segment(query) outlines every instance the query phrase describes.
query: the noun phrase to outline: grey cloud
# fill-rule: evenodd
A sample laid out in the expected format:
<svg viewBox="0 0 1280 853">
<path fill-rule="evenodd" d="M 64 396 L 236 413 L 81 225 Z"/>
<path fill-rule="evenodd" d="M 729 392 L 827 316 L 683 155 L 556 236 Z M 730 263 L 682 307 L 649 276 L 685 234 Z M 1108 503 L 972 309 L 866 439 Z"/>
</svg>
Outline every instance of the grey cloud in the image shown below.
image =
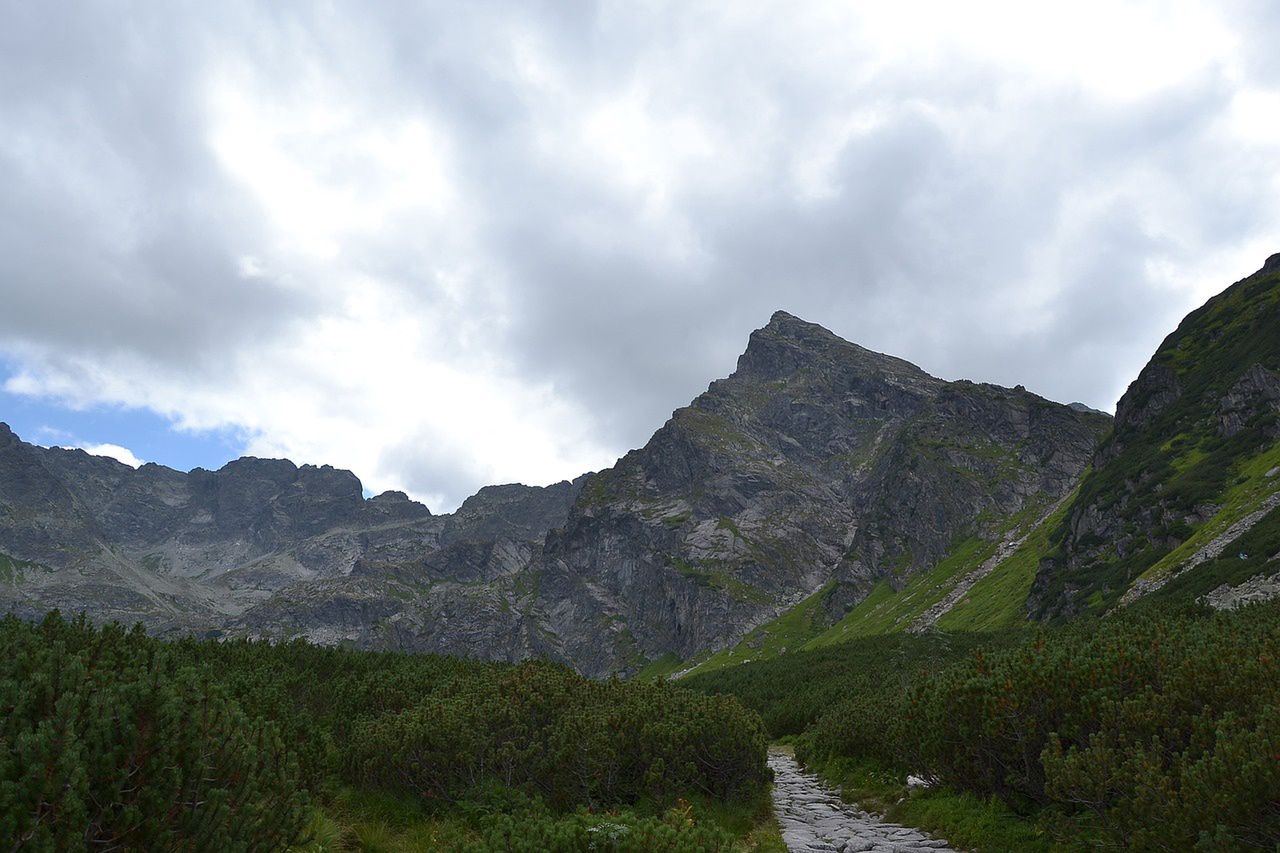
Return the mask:
<svg viewBox="0 0 1280 853">
<path fill-rule="evenodd" d="M 59 15 L 49 7 L 21 4 L 7 8 L 0 38 L 0 80 L 5 80 L 0 125 L 0 223 L 0 278 L 7 308 L 0 316 L 0 338 L 46 348 L 133 355 L 202 370 L 216 370 L 228 348 L 271 329 L 300 310 L 306 299 L 238 273 L 237 256 L 253 249 L 261 223 L 251 202 L 222 178 L 204 138 L 205 120 L 195 108 L 206 52 L 206 32 L 177 14 L 123 18 L 112 4 L 90 4 Z"/>
<path fill-rule="evenodd" d="M 1217 69 L 1134 103 L 1114 104 L 1064 82 L 1030 85 L 984 63 L 830 67 L 806 53 L 803 28 L 760 20 L 721 26 L 713 5 L 672 4 L 651 15 L 597 3 L 494 4 L 367 3 L 354 8 L 255 5 L 91 7 L 75 20 L 44 5 L 14 6 L 0 32 L 0 223 L 0 281 L 11 309 L 0 316 L 0 345 L 17 341 L 57 352 L 119 352 L 205 377 L 249 344 L 323 313 L 318 294 L 238 275 L 237 259 L 264 239 L 263 215 L 212 159 L 197 98 L 212 63 L 241 62 L 257 84 L 287 99 L 318 70 L 342 80 L 369 122 L 425 115 L 449 140 L 452 173 L 470 210 L 465 235 L 436 233 L 410 214 L 345 244 L 344 266 L 395 286 L 423 314 L 458 313 L 450 335 L 481 337 L 515 374 L 580 404 L 604 442 L 621 452 L 642 442 L 670 412 L 731 368 L 750 331 L 782 307 L 871 347 L 901 355 L 940 375 L 1024 385 L 1048 396 L 1107 408 L 1188 305 L 1171 298 L 1149 261 L 1181 268 L 1252 239 L 1276 217 L 1274 151 L 1233 150 L 1220 125 L 1238 83 Z M 690 255 L 676 256 L 640 199 L 583 168 L 570 153 L 539 149 L 536 133 L 550 111 L 618 98 L 641 85 L 653 111 L 706 123 L 735 174 L 718 181 L 714 159 L 671 190 L 662 223 L 688 240 Z M 457 497 L 477 487 L 475 467 L 457 454 L 398 439 L 381 456 L 419 490 Z M 884 119 L 833 152 L 828 196 L 805 196 L 795 187 L 795 158 L 830 125 L 865 107 Z M 1251 85 L 1275 85 L 1280 78 L 1273 48 L 1280 26 L 1273 4 L 1240 0 L 1233 12 Z M 515 64 L 527 44 L 569 90 L 531 95 Z M 457 301 L 435 281 L 436 265 L 463 255 L 482 286 Z M 360 183 L 362 166 L 337 159 L 332 181 Z M 1131 198 L 1121 192 L 1135 175 L 1162 198 Z M 1161 232 L 1143 205 L 1165 206 L 1176 227 Z M 1099 201 L 1079 223 L 1073 206 L 1083 197 Z"/>
</svg>

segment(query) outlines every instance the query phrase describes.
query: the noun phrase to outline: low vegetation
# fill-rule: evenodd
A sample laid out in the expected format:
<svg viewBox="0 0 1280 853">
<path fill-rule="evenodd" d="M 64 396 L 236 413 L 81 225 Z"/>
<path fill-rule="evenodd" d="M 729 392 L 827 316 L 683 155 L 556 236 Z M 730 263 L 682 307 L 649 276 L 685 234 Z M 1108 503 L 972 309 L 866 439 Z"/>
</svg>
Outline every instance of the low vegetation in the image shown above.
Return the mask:
<svg viewBox="0 0 1280 853">
<path fill-rule="evenodd" d="M 36 626 L 8 617 L 0 625 L 0 835 L 22 851 L 95 847 L 139 849 L 298 849 L 645 850 L 737 850 L 751 832 L 767 850 L 766 737 L 759 718 L 731 697 L 705 695 L 659 682 L 594 682 L 549 664 L 499 665 L 432 656 L 361 652 L 292 643 L 160 641 L 133 630 L 63 620 L 55 613 Z"/>
<path fill-rule="evenodd" d="M 798 759 L 845 786 L 848 795 L 973 849 L 1273 850 L 1280 840 L 1280 609 L 1280 601 L 1217 614 L 1186 605 L 1174 611 L 1151 603 L 1100 619 L 994 635 L 875 638 L 781 660 L 741 666 L 689 680 L 693 688 L 734 694 L 761 713 L 775 736 L 793 735 Z M 925 779 L 929 787 L 907 790 L 908 773 Z"/>
</svg>

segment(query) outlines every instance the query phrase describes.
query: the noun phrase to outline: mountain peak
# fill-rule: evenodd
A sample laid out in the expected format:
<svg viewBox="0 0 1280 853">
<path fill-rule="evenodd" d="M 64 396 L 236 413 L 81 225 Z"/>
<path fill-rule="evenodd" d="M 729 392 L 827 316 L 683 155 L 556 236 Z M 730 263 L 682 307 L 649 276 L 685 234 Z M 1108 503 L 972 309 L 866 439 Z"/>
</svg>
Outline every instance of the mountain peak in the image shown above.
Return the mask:
<svg viewBox="0 0 1280 853">
<path fill-rule="evenodd" d="M 751 333 L 746 350 L 739 358 L 736 373 L 770 379 L 785 378 L 804 368 L 822 364 L 837 365 L 863 372 L 914 380 L 936 381 L 921 369 L 907 361 L 870 350 L 842 338 L 821 325 L 804 320 L 783 310 L 774 311 L 767 325 Z"/>
<path fill-rule="evenodd" d="M 1273 272 L 1280 271 L 1280 253 L 1277 253 L 1270 256 L 1266 261 L 1262 269 L 1263 272 Z"/>
</svg>

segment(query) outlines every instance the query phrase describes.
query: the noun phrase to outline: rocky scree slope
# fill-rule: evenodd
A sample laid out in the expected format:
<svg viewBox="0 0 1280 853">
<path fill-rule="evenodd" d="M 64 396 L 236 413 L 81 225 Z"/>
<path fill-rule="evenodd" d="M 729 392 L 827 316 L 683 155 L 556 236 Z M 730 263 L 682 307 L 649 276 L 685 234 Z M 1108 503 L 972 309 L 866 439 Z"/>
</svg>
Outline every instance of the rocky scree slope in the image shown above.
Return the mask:
<svg viewBox="0 0 1280 853">
<path fill-rule="evenodd" d="M 936 379 L 907 362 L 859 347 L 781 311 L 751 337 L 735 371 L 673 416 L 647 443 L 608 470 L 550 487 L 487 486 L 451 515 L 437 517 L 399 493 L 363 500 L 359 481 L 348 472 L 272 460 L 240 459 L 215 472 L 182 473 L 151 464 L 135 470 L 83 452 L 38 448 L 0 429 L 0 606 L 32 617 L 51 607 L 87 611 L 96 619 L 141 620 L 156 632 L 220 632 L 513 659 L 537 655 L 566 662 L 591 675 L 635 672 L 649 662 L 684 659 L 731 643 L 821 589 L 822 619 L 836 620 L 878 583 L 900 586 L 968 540 L 996 540 L 1020 520 L 1035 516 L 1074 488 L 1110 419 L 1097 413 L 1052 403 L 1022 389 Z"/>
<path fill-rule="evenodd" d="M 1260 573 L 1280 571 L 1274 559 L 1280 540 L 1280 472 L 1280 254 L 1272 256 L 1260 271 L 1223 291 L 1186 317 L 1164 341 L 1119 402 L 1113 432 L 1098 448 L 1089 473 L 1059 528 L 1051 535 L 1051 549 L 1039 567 L 1028 605 L 1030 615 L 1041 618 L 1067 617 L 1089 610 L 1102 610 L 1156 591 L 1184 598 L 1201 596 L 1220 585 L 1241 583 Z M 1240 544 L 1251 534 L 1254 544 Z M 1181 583 L 1167 583 L 1184 574 Z"/>
</svg>

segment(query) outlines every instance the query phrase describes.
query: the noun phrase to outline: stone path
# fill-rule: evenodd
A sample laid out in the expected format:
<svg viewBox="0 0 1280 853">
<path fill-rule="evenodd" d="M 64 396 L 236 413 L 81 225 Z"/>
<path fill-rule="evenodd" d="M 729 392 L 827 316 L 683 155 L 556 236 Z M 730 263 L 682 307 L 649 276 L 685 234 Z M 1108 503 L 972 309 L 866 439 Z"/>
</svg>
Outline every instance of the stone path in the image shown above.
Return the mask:
<svg viewBox="0 0 1280 853">
<path fill-rule="evenodd" d="M 769 754 L 769 764 L 775 774 L 773 801 L 784 842 L 791 853 L 808 853 L 812 851 L 835 851 L 839 853 L 940 853 L 955 853 L 944 841 L 933 839 L 917 830 L 889 823 L 845 803 L 813 775 L 801 770 L 794 759 L 785 752 L 774 750 Z"/>
</svg>

